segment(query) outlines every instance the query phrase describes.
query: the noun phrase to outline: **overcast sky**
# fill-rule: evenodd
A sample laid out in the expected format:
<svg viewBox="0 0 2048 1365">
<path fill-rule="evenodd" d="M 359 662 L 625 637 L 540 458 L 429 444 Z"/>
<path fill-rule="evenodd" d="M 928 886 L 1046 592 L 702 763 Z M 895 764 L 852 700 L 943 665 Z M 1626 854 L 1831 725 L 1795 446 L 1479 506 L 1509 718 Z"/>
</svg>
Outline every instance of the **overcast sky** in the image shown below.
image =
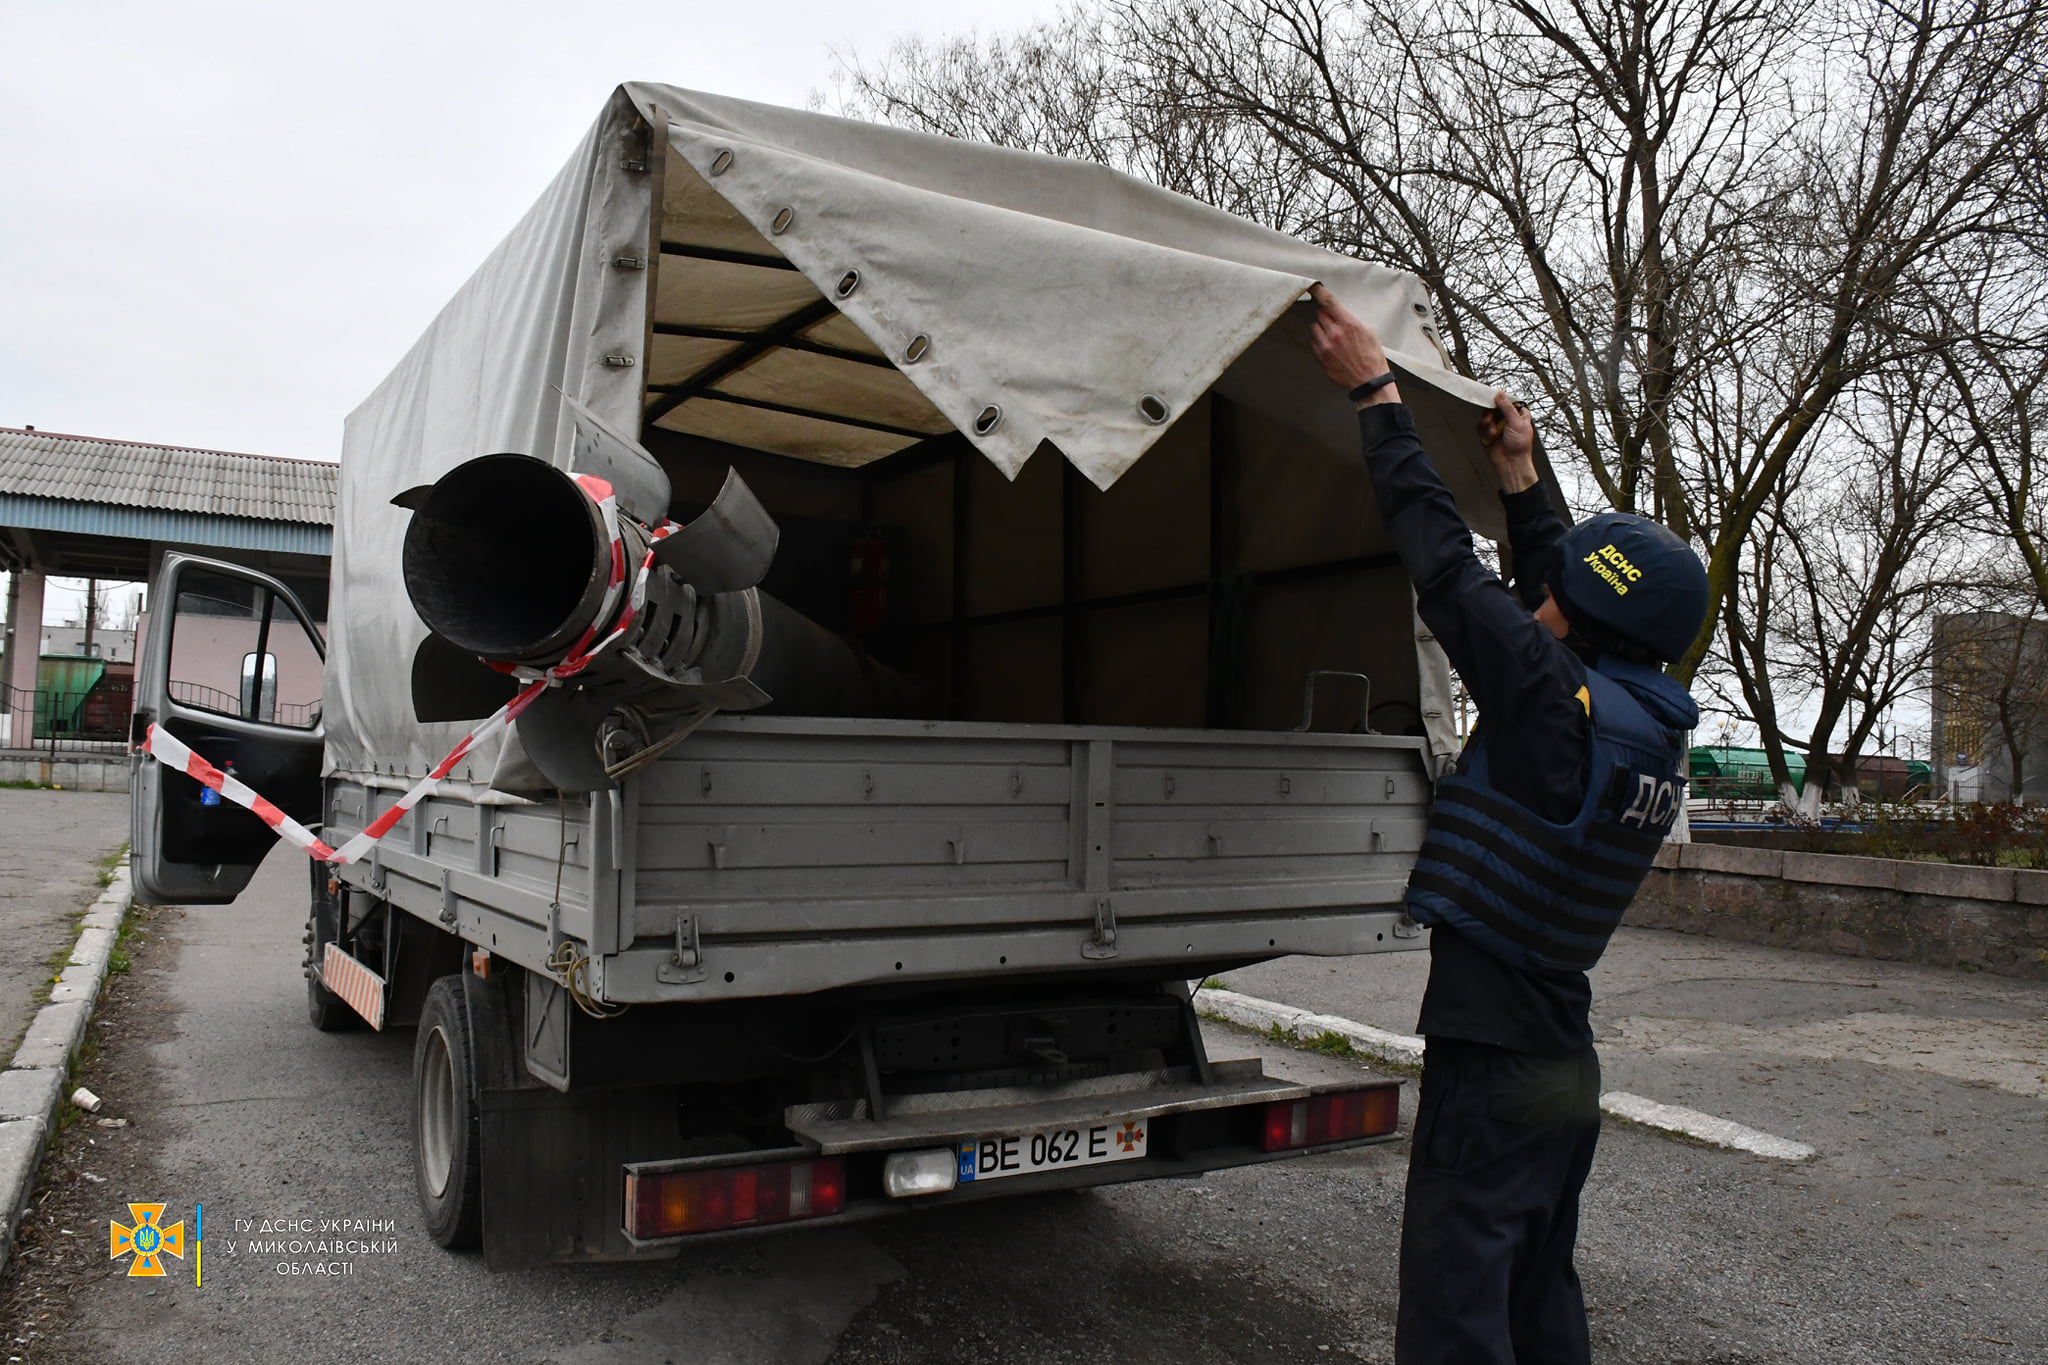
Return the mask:
<svg viewBox="0 0 2048 1365">
<path fill-rule="evenodd" d="M 345 3 L 0 3 L 0 425 L 309 458 L 336 458 L 345 414 L 369 392 L 560 168 L 617 83 L 638 78 L 799 107 L 832 80 L 835 51 L 879 52 L 895 36 L 1008 28 L 1055 7 L 1044 0 L 790 0 L 628 6 L 368 0 Z"/>
<path fill-rule="evenodd" d="M 798 107 L 831 85 L 836 52 L 879 53 L 896 36 L 1010 28 L 1056 8 L 1053 0 L 800 0 L 624 6 L 371 0 L 337 3 L 0 3 L 0 425 L 314 459 L 337 458 L 344 417 L 390 370 L 439 309 L 560 169 L 616 84 L 637 78 Z M 77 611 L 80 593 L 53 583 L 46 618 L 54 623 Z"/>
</svg>

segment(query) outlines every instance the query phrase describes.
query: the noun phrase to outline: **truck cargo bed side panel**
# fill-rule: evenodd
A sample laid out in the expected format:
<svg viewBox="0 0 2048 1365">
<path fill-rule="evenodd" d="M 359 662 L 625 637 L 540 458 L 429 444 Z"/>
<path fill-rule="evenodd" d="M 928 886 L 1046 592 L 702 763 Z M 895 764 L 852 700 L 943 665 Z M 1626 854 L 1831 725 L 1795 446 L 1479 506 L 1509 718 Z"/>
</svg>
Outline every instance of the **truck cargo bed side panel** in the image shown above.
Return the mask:
<svg viewBox="0 0 2048 1365">
<path fill-rule="evenodd" d="M 636 946 L 607 965 L 607 995 L 628 999 L 781 993 L 1029 968 L 1203 961 L 1233 956 L 1407 947 L 1387 933 L 1418 847 L 1430 789 L 1418 739 L 969 723 L 721 717 L 638 782 L 633 901 L 620 936 Z M 682 931 L 703 953 L 702 969 L 658 973 Z"/>
</svg>

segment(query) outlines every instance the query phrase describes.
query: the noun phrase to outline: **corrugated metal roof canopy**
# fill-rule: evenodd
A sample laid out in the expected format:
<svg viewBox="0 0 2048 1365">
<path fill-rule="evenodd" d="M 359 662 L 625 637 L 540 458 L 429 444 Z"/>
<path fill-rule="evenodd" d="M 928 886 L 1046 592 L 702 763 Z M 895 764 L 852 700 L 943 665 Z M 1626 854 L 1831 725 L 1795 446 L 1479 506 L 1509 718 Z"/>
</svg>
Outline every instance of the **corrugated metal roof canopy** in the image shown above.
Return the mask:
<svg viewBox="0 0 2048 1365">
<path fill-rule="evenodd" d="M 331 463 L 111 440 L 0 427 L 0 494 L 332 527 L 336 513 L 338 466 Z"/>
</svg>

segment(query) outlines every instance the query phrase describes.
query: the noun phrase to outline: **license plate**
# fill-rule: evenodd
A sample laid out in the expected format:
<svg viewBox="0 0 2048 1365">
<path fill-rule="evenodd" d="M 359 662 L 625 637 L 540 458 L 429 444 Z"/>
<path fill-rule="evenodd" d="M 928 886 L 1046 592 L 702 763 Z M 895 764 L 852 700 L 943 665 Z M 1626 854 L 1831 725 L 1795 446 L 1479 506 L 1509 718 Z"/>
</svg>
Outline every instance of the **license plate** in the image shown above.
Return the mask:
<svg viewBox="0 0 2048 1365">
<path fill-rule="evenodd" d="M 1136 1159 L 1147 1155 L 1147 1120 L 1115 1119 L 1087 1124 L 961 1140 L 957 1149 L 960 1183 L 965 1183 Z"/>
</svg>

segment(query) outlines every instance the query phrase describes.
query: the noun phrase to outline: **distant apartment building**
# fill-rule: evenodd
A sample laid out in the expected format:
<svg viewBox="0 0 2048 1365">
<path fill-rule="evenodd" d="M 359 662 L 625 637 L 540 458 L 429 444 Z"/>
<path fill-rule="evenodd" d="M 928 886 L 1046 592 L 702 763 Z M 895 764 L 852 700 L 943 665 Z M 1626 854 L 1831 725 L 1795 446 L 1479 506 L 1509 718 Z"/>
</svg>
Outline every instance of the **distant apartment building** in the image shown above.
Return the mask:
<svg viewBox="0 0 2048 1365">
<path fill-rule="evenodd" d="M 42 655 L 60 655 L 96 658 L 112 664 L 133 664 L 135 652 L 135 630 L 94 627 L 89 644 L 82 624 L 74 623 L 43 626 L 41 650 Z"/>
<path fill-rule="evenodd" d="M 1936 790 L 1958 801 L 2048 800 L 2048 619 L 1995 611 L 1944 616 L 1936 620 L 1931 715 Z"/>
</svg>

